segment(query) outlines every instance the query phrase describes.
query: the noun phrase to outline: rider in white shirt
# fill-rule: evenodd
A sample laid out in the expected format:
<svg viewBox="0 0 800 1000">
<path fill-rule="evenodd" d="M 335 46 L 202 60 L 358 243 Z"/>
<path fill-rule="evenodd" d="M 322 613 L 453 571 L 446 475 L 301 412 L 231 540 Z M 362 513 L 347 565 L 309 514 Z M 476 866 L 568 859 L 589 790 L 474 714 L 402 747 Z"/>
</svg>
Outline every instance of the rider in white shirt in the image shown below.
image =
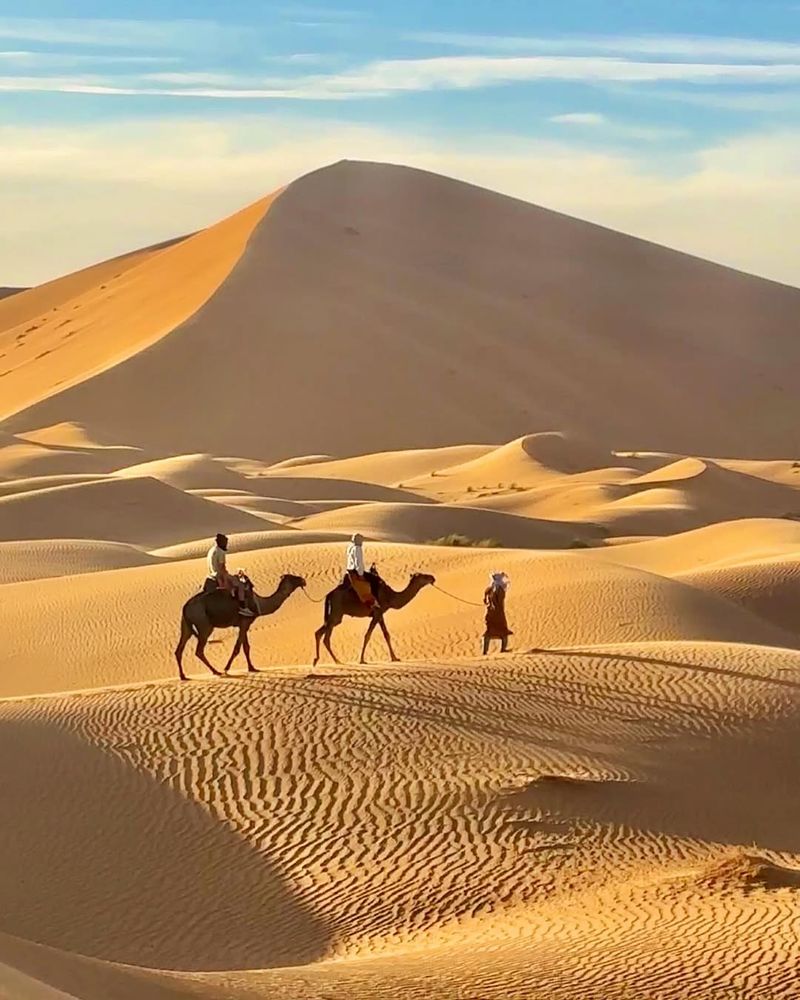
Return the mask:
<svg viewBox="0 0 800 1000">
<path fill-rule="evenodd" d="M 361 601 L 370 607 L 376 603 L 369 580 L 365 576 L 365 564 L 363 550 L 363 544 L 364 540 L 362 534 L 356 533 L 352 537 L 346 556 L 346 573 L 351 585 Z"/>
<path fill-rule="evenodd" d="M 237 576 L 231 574 L 227 571 L 226 558 L 228 539 L 224 534 L 217 534 L 215 540 L 207 554 L 207 577 L 203 592 L 209 592 L 218 588 L 227 590 L 233 594 L 239 602 L 241 614 L 247 617 L 254 617 L 254 612 L 245 605 L 246 597 L 242 583 Z"/>
</svg>

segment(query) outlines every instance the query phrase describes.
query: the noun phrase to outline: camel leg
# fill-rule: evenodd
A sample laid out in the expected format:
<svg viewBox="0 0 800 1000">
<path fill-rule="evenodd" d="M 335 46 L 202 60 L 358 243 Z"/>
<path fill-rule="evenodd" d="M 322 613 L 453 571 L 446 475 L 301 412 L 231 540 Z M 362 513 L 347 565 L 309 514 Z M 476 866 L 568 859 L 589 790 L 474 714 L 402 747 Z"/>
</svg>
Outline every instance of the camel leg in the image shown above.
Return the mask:
<svg viewBox="0 0 800 1000">
<path fill-rule="evenodd" d="M 322 625 L 315 633 L 315 654 L 312 666 L 315 666 L 318 664 L 320 657 L 320 642 L 326 630 L 326 626 Z"/>
<path fill-rule="evenodd" d="M 398 658 L 393 649 L 389 632 L 382 614 L 377 621 L 380 626 L 388 648 L 392 662 L 398 662 Z"/>
<path fill-rule="evenodd" d="M 312 666 L 316 666 L 320 658 L 320 641 L 322 640 L 334 663 L 339 664 L 339 661 L 333 651 L 331 644 L 331 638 L 334 628 L 341 623 L 343 616 L 340 609 L 335 606 L 330 609 L 326 608 L 326 616 L 322 626 L 315 633 L 315 657 Z"/>
<path fill-rule="evenodd" d="M 195 651 L 195 655 L 215 676 L 222 676 L 205 656 L 204 650 L 210 636 L 214 628 L 205 628 L 200 630 Z"/>
<path fill-rule="evenodd" d="M 325 628 L 323 639 L 323 642 L 333 661 L 337 666 L 340 662 L 333 651 L 331 644 L 331 638 L 334 625 L 330 625 Z"/>
<path fill-rule="evenodd" d="M 242 638 L 244 651 L 248 667 L 248 672 L 253 673 L 257 673 L 259 672 L 252 662 L 250 654 L 250 645 L 247 631 L 245 631 Z"/>
<path fill-rule="evenodd" d="M 488 654 L 490 644 L 490 640 L 488 636 L 484 636 L 483 641 L 483 654 L 484 656 Z"/>
<path fill-rule="evenodd" d="M 236 642 L 228 661 L 224 669 L 224 673 L 228 673 L 234 661 L 238 656 L 243 644 L 243 633 L 241 629 L 238 634 Z"/>
<path fill-rule="evenodd" d="M 182 664 L 182 658 L 185 647 L 188 641 L 194 634 L 190 625 L 186 619 L 182 617 L 181 626 L 181 633 L 179 641 L 174 654 L 177 662 L 180 680 L 184 681 L 189 680 L 184 672 Z"/>
<path fill-rule="evenodd" d="M 364 637 L 360 659 L 361 664 L 365 664 L 365 653 L 371 637 L 378 621 L 377 617 L 373 616 Z"/>
</svg>

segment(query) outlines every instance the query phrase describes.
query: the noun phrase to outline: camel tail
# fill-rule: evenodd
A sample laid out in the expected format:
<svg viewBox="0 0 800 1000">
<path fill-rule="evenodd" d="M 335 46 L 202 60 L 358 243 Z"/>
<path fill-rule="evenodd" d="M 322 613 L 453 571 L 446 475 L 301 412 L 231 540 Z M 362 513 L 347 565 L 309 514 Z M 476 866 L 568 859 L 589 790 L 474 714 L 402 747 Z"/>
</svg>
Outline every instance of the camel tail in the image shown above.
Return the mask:
<svg viewBox="0 0 800 1000">
<path fill-rule="evenodd" d="M 199 638 L 199 633 L 196 627 L 192 623 L 189 619 L 186 613 L 185 607 L 182 611 L 182 623 L 185 628 L 195 637 Z"/>
<path fill-rule="evenodd" d="M 328 594 L 325 599 L 324 606 L 324 624 L 328 622 L 331 614 L 332 603 L 332 599 L 330 594 Z"/>
</svg>

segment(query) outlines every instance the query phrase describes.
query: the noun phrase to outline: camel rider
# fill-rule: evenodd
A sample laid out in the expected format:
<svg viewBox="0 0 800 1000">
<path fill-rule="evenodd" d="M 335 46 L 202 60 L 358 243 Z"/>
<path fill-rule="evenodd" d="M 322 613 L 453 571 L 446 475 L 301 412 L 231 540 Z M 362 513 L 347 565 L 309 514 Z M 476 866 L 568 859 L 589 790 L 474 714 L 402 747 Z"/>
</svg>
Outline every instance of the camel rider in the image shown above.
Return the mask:
<svg viewBox="0 0 800 1000">
<path fill-rule="evenodd" d="M 361 534 L 357 533 L 352 536 L 351 542 L 347 549 L 346 562 L 346 574 L 350 584 L 362 603 L 370 607 L 375 604 L 375 599 L 370 581 L 365 574 L 365 566 L 363 550 L 363 544 L 364 540 Z"/>
<path fill-rule="evenodd" d="M 218 589 L 228 590 L 237 600 L 240 607 L 239 614 L 248 617 L 254 617 L 254 612 L 246 606 L 246 596 L 243 584 L 238 577 L 227 572 L 226 557 L 228 545 L 228 537 L 221 533 L 216 535 L 215 541 L 209 550 L 207 556 L 207 579 L 203 589 L 205 593 Z"/>
</svg>

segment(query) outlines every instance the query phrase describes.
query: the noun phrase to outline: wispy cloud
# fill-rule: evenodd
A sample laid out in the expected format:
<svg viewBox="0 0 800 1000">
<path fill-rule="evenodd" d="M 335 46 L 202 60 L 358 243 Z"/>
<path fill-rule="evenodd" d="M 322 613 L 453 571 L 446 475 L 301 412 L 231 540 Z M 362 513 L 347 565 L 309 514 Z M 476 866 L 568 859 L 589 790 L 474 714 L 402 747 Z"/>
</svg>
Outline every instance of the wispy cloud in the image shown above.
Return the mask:
<svg viewBox="0 0 800 1000">
<path fill-rule="evenodd" d="M 17 51 L 0 51 L 0 67 L 7 69 L 40 69 L 71 68 L 90 66 L 121 67 L 126 68 L 140 66 L 171 64 L 179 61 L 178 57 L 164 54 L 152 55 L 77 53 L 66 51 L 42 51 L 21 50 Z"/>
<path fill-rule="evenodd" d="M 65 46 L 72 45 L 126 49 L 163 49 L 188 50 L 211 47 L 223 40 L 242 36 L 244 29 L 238 26 L 197 19 L 173 20 L 142 20 L 63 18 L 25 18 L 0 16 L 0 39 Z"/>
<path fill-rule="evenodd" d="M 426 59 L 404 59 L 379 61 L 339 73 L 269 80 L 253 85 L 250 79 L 238 86 L 232 77 L 228 86 L 149 87 L 143 78 L 122 82 L 118 79 L 0 76 L 0 89 L 8 91 L 49 91 L 116 95 L 161 96 L 227 99 L 340 100 L 388 96 L 395 93 L 443 90 L 462 90 L 539 81 L 646 83 L 675 82 L 718 84 L 735 83 L 795 84 L 800 80 L 800 64 L 748 64 L 653 62 L 604 57 L 526 57 L 455 56 Z"/>
<path fill-rule="evenodd" d="M 420 43 L 455 48 L 499 52 L 536 53 L 609 53 L 646 56 L 755 61 L 790 61 L 800 59 L 800 43 L 749 38 L 665 35 L 606 36 L 601 35 L 550 37 L 504 36 L 428 32 L 408 34 L 406 39 Z"/>
<path fill-rule="evenodd" d="M 551 116 L 547 120 L 553 124 L 570 128 L 578 133 L 583 132 L 606 141 L 613 140 L 627 141 L 660 142 L 684 138 L 689 134 L 683 129 L 664 127 L 657 127 L 619 122 L 609 119 L 606 115 L 593 112 L 570 112 Z"/>
</svg>

